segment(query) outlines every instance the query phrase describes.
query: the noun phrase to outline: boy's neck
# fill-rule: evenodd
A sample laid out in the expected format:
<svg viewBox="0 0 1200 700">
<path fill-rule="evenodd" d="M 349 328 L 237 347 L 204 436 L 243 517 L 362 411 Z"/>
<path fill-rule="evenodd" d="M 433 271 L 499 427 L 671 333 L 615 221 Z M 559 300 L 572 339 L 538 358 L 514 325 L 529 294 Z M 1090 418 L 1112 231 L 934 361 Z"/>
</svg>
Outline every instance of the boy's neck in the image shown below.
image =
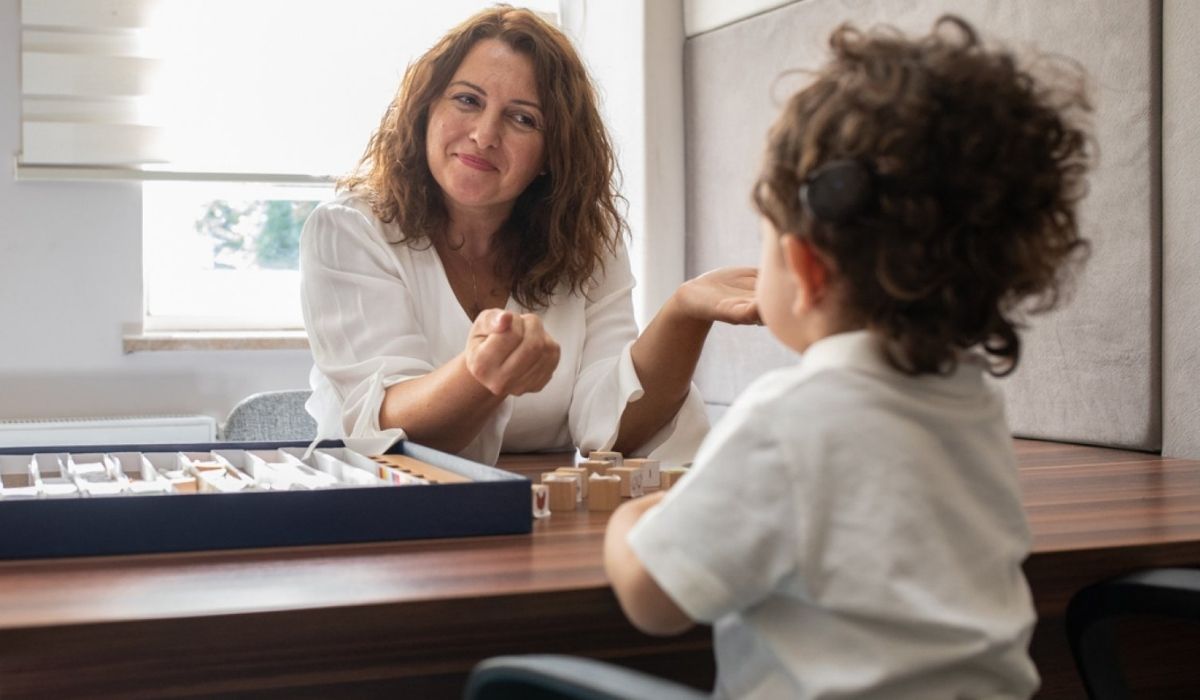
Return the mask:
<svg viewBox="0 0 1200 700">
<path fill-rule="evenodd" d="M 847 319 L 842 314 L 830 314 L 813 309 L 801 323 L 801 332 L 798 338 L 802 347 L 792 348 L 802 353 L 815 343 L 825 338 L 838 334 L 866 329 L 865 324 Z"/>
</svg>

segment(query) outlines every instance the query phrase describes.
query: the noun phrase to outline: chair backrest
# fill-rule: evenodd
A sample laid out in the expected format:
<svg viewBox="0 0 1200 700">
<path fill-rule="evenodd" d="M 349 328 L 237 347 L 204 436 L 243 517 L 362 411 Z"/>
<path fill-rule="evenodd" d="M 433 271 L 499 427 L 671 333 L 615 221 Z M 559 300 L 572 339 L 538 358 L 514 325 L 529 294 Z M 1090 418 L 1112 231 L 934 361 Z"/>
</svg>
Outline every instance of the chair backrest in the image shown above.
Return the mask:
<svg viewBox="0 0 1200 700">
<path fill-rule="evenodd" d="M 532 654 L 492 657 L 477 664 L 470 674 L 463 694 L 464 700 L 646 700 L 705 700 L 711 696 L 678 683 L 614 664 L 582 657 L 547 654 Z"/>
<path fill-rule="evenodd" d="M 1146 570 L 1091 585 L 1075 593 L 1070 600 L 1066 615 L 1067 634 L 1080 675 L 1091 700 L 1127 700 L 1134 696 L 1126 682 L 1119 654 L 1115 624 L 1122 618 L 1149 617 L 1195 622 L 1200 620 L 1200 569 L 1163 569 Z M 1155 675 L 1169 675 L 1165 668 L 1173 661 L 1189 665 L 1195 662 L 1193 651 L 1182 651 L 1183 659 L 1155 658 Z"/>
<path fill-rule="evenodd" d="M 311 394 L 310 390 L 290 390 L 258 393 L 244 398 L 233 409 L 222 426 L 222 440 L 233 442 L 310 440 L 316 437 L 317 424 L 305 408 L 305 403 Z"/>
</svg>

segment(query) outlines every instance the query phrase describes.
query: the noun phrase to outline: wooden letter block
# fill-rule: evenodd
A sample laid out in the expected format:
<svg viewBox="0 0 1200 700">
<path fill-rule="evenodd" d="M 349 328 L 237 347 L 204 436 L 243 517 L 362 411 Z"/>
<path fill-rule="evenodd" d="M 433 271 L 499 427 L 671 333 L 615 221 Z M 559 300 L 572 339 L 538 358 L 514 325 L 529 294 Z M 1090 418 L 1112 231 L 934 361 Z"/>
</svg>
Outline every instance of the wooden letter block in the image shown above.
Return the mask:
<svg viewBox="0 0 1200 700">
<path fill-rule="evenodd" d="M 621 482 L 621 488 L 620 492 L 623 497 L 630 498 L 640 497 L 644 495 L 641 472 L 641 468 L 635 467 L 615 466 L 609 468 L 608 475 L 614 475 L 619 477 Z"/>
<path fill-rule="evenodd" d="M 612 511 L 619 505 L 621 498 L 620 492 L 621 486 L 621 479 L 617 476 L 605 476 L 593 473 L 589 478 L 588 511 Z"/>
<path fill-rule="evenodd" d="M 603 451 L 592 451 L 588 457 L 588 461 L 608 461 L 614 466 L 623 466 L 623 456 L 621 452 Z"/>
<path fill-rule="evenodd" d="M 552 512 L 566 512 L 574 510 L 576 505 L 576 495 L 579 488 L 577 477 L 568 475 L 552 475 L 544 478 L 543 483 L 549 490 L 549 507 Z"/>
<path fill-rule="evenodd" d="M 581 485 L 581 499 L 587 499 L 589 491 L 589 472 L 587 468 L 583 467 L 559 467 L 555 472 L 574 475 L 578 477 Z"/>
<path fill-rule="evenodd" d="M 596 474 L 605 475 L 609 467 L 613 466 L 612 462 L 604 460 L 587 460 L 582 462 L 578 463 L 578 467 L 586 468 L 591 473 Z"/>
<path fill-rule="evenodd" d="M 660 486 L 660 460 L 632 458 L 624 460 L 623 466 L 630 467 L 637 467 L 641 469 L 643 487 L 654 487 L 656 488 Z"/>
<path fill-rule="evenodd" d="M 542 483 L 546 483 L 550 477 L 566 477 L 574 481 L 576 490 L 575 498 L 576 502 L 582 502 L 584 486 L 582 484 L 584 477 L 572 472 L 558 471 L 554 472 L 544 472 L 541 477 Z"/>
<path fill-rule="evenodd" d="M 544 484 L 531 484 L 532 495 L 532 514 L 534 518 L 543 518 L 548 517 L 551 513 L 549 505 L 549 488 Z"/>
<path fill-rule="evenodd" d="M 660 473 L 661 484 L 661 488 L 665 490 L 670 488 L 682 477 L 687 474 L 688 469 L 683 467 L 670 467 L 668 468 L 663 468 Z"/>
</svg>

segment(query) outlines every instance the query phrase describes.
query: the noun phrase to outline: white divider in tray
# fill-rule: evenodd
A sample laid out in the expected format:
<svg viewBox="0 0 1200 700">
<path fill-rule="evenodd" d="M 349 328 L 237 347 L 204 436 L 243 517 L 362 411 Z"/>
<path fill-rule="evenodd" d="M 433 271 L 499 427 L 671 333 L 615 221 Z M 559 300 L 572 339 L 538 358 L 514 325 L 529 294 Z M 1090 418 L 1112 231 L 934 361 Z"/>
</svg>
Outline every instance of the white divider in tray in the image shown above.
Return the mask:
<svg viewBox="0 0 1200 700">
<path fill-rule="evenodd" d="M 207 452 L 162 451 L 152 452 L 39 453 L 20 455 L 0 455 L 0 500 L 192 493 L 228 493 L 253 490 L 306 490 L 346 487 L 370 487 L 429 484 L 425 479 L 378 462 L 360 453 L 345 447 L 317 449 L 305 460 L 303 447 L 284 447 L 261 450 L 217 449 Z"/>
<path fill-rule="evenodd" d="M 253 478 L 260 488 L 267 490 L 311 490 L 337 487 L 342 485 L 335 476 L 312 468 L 292 455 L 276 448 L 275 450 L 217 450 L 217 454 L 221 455 Z"/>
<path fill-rule="evenodd" d="M 345 448 L 329 449 L 321 449 L 314 451 L 307 461 L 303 460 L 304 448 L 285 448 L 279 451 L 300 462 L 323 473 L 330 475 L 343 485 L 358 486 L 386 486 L 390 482 L 379 477 L 375 463 Z M 358 463 L 349 462 L 347 455 L 355 455 L 361 459 Z"/>
<path fill-rule="evenodd" d="M 66 453 L 39 453 L 33 455 L 33 464 L 34 474 L 40 497 L 47 498 L 76 497 L 81 494 L 75 482 L 65 471 Z"/>
<path fill-rule="evenodd" d="M 82 495 L 89 496 L 113 496 L 127 492 L 128 480 L 120 470 L 118 464 L 105 453 L 67 453 L 64 465 L 64 472 L 68 478 L 72 479 Z"/>
<path fill-rule="evenodd" d="M 170 493 L 195 493 L 199 490 L 197 477 L 188 470 L 188 454 L 194 455 L 199 458 L 207 453 L 155 452 L 135 453 L 139 462 L 139 472 L 148 475 L 152 472 L 157 475 L 159 479 L 168 483 Z"/>
<path fill-rule="evenodd" d="M 31 455 L 2 455 L 0 459 L 0 500 L 25 500 L 39 497 L 39 490 L 37 484 L 34 464 Z"/>
<path fill-rule="evenodd" d="M 185 471 L 196 477 L 199 493 L 232 493 L 255 489 L 256 483 L 254 479 L 233 465 L 225 458 L 214 452 L 204 453 L 180 453 L 180 459 L 184 463 Z"/>
<path fill-rule="evenodd" d="M 114 470 L 122 474 L 127 483 L 126 488 L 127 493 L 137 495 L 167 494 L 175 492 L 174 485 L 160 473 L 146 457 L 142 452 L 120 452 L 106 454 Z"/>
</svg>

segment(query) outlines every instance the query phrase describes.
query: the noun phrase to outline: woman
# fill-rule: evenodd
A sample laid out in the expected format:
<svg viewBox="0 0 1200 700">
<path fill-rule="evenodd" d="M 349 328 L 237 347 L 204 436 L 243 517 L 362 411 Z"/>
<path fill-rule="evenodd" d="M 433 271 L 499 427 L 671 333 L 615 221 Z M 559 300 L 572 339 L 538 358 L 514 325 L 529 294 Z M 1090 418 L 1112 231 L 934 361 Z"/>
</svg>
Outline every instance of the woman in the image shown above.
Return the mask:
<svg viewBox="0 0 1200 700">
<path fill-rule="evenodd" d="M 341 196 L 317 209 L 306 224 L 301 243 L 303 308 L 315 362 L 309 407 L 325 437 L 359 437 L 399 428 L 413 441 L 491 464 L 504 451 L 611 449 L 655 455 L 667 461 L 687 461 L 707 428 L 702 402 L 690 382 L 705 337 L 713 321 L 756 323 L 753 269 L 717 270 L 681 286 L 639 338 L 632 314 L 632 278 L 613 184 L 614 158 L 584 66 L 565 35 L 527 10 L 498 7 L 477 14 L 452 31 L 411 66 L 354 174 L 340 183 Z"/>
</svg>

